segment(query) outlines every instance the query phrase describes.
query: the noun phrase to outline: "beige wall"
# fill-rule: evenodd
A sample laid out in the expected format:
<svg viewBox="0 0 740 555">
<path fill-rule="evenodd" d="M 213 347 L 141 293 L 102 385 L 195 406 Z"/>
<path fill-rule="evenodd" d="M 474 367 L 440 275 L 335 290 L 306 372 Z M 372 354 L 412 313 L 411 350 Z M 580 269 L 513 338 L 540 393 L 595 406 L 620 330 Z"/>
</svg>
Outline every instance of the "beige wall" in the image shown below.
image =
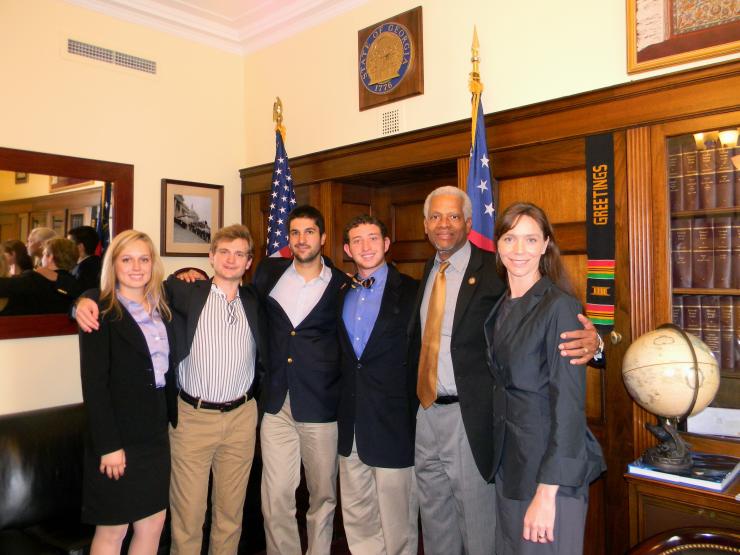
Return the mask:
<svg viewBox="0 0 740 555">
<path fill-rule="evenodd" d="M 240 221 L 240 189 L 238 170 L 245 165 L 244 94 L 243 58 L 112 18 L 55 0 L 1 0 L 0 5 L 0 146 L 134 164 L 135 168 L 134 226 L 159 239 L 160 181 L 164 177 L 225 185 L 225 223 Z M 48 339 L 0 340 L 0 414 L 78 401 L 80 397 L 77 338 L 73 336 Z M 65 54 L 67 37 L 158 61 L 158 75 L 151 76 Z M 203 265 L 203 259 L 173 258 L 165 261 L 168 270 L 187 265 Z"/>
<path fill-rule="evenodd" d="M 484 110 L 489 113 L 622 83 L 627 81 L 734 57 L 730 56 L 630 77 L 626 72 L 626 0 L 536 0 L 518 3 L 502 0 L 374 0 L 331 21 L 246 57 L 247 106 L 246 117 L 248 166 L 272 161 L 275 146 L 267 139 L 272 131 L 271 108 L 275 95 L 283 100 L 288 133 L 286 147 L 290 157 L 380 137 L 378 121 L 383 111 L 400 108 L 408 131 L 470 117 L 470 97 L 467 86 L 473 25 L 477 25 L 480 43 L 481 77 L 486 88 L 483 97 Z M 421 4 L 423 8 L 425 94 L 362 112 L 358 112 L 357 51 L 357 31 Z"/>
</svg>

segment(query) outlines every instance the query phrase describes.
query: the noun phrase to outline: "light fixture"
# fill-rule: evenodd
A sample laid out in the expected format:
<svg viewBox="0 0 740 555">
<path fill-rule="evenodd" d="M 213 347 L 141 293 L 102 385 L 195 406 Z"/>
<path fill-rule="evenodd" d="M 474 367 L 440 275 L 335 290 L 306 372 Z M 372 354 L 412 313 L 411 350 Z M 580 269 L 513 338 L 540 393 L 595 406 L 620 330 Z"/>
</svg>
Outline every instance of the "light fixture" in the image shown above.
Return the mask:
<svg viewBox="0 0 740 555">
<path fill-rule="evenodd" d="M 724 147 L 733 147 L 737 145 L 738 137 L 738 131 L 737 127 L 732 129 L 727 129 L 719 131 L 719 139 L 721 143 Z"/>
<path fill-rule="evenodd" d="M 704 141 L 704 135 L 703 131 L 698 133 L 694 133 L 693 135 L 697 150 L 702 150 L 705 148 Z"/>
</svg>

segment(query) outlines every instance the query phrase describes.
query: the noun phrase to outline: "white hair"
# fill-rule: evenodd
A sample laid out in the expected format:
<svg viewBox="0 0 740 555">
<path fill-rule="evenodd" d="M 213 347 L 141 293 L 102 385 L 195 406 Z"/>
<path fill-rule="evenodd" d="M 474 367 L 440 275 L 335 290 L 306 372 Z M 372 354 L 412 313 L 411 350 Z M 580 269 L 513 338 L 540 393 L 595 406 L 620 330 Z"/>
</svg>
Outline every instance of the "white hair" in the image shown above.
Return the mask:
<svg viewBox="0 0 740 555">
<path fill-rule="evenodd" d="M 446 195 L 456 196 L 461 199 L 463 212 L 465 220 L 468 220 L 472 218 L 472 203 L 466 192 L 456 186 L 442 186 L 435 189 L 427 196 L 424 203 L 423 212 L 425 219 L 428 219 L 431 199 L 437 196 Z"/>
</svg>

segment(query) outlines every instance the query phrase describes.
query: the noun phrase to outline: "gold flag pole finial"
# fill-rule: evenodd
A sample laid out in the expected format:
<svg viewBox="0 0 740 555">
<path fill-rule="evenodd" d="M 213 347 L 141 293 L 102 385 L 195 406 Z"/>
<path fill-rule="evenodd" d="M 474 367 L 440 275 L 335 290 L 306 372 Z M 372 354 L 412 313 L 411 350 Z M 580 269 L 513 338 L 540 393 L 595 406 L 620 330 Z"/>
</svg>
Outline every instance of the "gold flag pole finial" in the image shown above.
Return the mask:
<svg viewBox="0 0 740 555">
<path fill-rule="evenodd" d="M 273 105 L 273 121 L 276 123 L 275 130 L 280 132 L 283 141 L 285 141 L 285 129 L 282 124 L 283 118 L 283 108 L 282 103 L 279 97 L 277 97 Z"/>
<path fill-rule="evenodd" d="M 474 144 L 476 131 L 477 115 L 480 97 L 483 90 L 483 85 L 480 80 L 479 65 L 480 60 L 479 53 L 479 43 L 476 25 L 474 28 L 473 39 L 471 49 L 471 55 L 472 69 L 469 80 L 469 89 L 472 94 L 471 103 L 472 101 L 472 115 L 471 138 L 471 145 Z"/>
</svg>

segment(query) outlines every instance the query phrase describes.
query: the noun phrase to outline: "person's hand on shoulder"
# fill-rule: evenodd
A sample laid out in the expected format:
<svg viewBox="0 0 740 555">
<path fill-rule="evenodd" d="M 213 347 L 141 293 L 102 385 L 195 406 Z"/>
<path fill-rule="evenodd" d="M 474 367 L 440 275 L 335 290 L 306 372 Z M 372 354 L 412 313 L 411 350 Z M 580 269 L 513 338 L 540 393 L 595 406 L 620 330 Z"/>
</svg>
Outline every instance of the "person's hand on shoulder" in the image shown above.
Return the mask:
<svg viewBox="0 0 740 555">
<path fill-rule="evenodd" d="M 178 279 L 184 281 L 188 283 L 193 283 L 200 280 L 205 280 L 209 279 L 206 273 L 199 269 L 195 268 L 186 268 L 177 271 L 172 275 Z"/>
<path fill-rule="evenodd" d="M 80 297 L 78 300 L 76 305 L 75 318 L 81 330 L 88 333 L 99 329 L 99 323 L 98 319 L 99 315 L 99 309 L 98 304 L 91 299 L 84 297 Z"/>
<path fill-rule="evenodd" d="M 574 365 L 580 365 L 587 364 L 594 356 L 599 355 L 603 350 L 603 343 L 593 324 L 590 319 L 581 314 L 578 314 L 578 319 L 584 325 L 584 330 L 574 330 L 561 333 L 560 338 L 570 340 L 559 344 L 560 354 L 564 357 L 568 356 L 573 357 L 570 363 Z"/>
</svg>

